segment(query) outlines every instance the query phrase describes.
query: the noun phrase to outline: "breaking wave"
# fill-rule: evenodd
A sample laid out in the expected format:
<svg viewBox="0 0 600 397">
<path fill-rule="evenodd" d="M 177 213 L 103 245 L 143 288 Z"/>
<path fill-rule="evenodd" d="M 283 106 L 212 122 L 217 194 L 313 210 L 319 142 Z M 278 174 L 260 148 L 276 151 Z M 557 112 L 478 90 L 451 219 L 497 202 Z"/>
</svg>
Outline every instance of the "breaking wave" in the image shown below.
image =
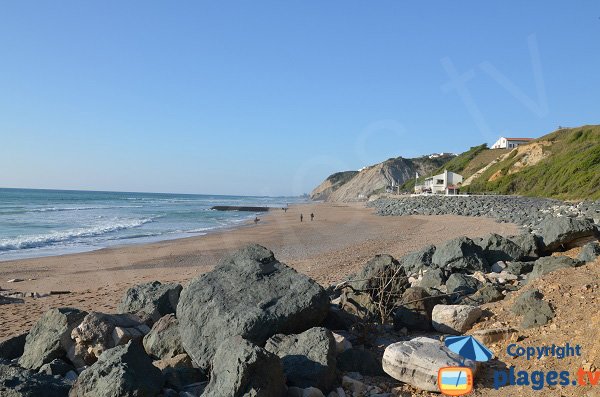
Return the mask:
<svg viewBox="0 0 600 397">
<path fill-rule="evenodd" d="M 0 252 L 7 251 L 45 247 L 59 243 L 63 243 L 83 238 L 95 237 L 122 230 L 139 227 L 154 220 L 154 218 L 142 218 L 144 219 L 122 220 L 108 222 L 86 228 L 79 228 L 45 234 L 41 234 L 28 236 L 21 236 L 14 238 L 0 239 Z"/>
</svg>

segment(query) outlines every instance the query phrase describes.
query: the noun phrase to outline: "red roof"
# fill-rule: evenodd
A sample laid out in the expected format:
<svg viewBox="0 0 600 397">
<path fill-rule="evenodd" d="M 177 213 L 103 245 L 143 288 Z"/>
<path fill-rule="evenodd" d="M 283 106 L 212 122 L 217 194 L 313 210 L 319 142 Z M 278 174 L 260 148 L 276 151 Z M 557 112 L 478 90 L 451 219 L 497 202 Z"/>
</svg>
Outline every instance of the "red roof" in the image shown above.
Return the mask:
<svg viewBox="0 0 600 397">
<path fill-rule="evenodd" d="M 532 138 L 504 138 L 509 141 L 511 140 L 522 141 L 530 141 L 534 139 Z"/>
</svg>

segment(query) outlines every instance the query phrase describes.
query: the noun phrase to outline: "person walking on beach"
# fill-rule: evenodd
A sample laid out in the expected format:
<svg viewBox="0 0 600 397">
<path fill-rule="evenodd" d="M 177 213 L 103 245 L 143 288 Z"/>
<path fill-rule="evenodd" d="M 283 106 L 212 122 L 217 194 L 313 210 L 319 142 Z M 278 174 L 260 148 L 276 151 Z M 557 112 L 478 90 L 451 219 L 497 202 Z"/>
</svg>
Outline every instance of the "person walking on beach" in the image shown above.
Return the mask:
<svg viewBox="0 0 600 397">
<path fill-rule="evenodd" d="M 310 214 L 311 220 L 312 222 L 314 219 L 314 213 L 312 213 Z"/>
<path fill-rule="evenodd" d="M 303 222 L 303 214 L 300 214 L 300 222 Z"/>
</svg>

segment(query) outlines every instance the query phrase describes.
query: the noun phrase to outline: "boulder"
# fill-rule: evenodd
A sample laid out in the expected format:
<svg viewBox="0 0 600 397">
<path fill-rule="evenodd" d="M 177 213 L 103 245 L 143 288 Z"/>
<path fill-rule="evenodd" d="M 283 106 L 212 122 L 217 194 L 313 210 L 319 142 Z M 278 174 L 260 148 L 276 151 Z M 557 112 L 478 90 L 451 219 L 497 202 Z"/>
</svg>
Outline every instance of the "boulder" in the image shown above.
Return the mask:
<svg viewBox="0 0 600 397">
<path fill-rule="evenodd" d="M 433 308 L 432 315 L 432 320 L 433 328 L 439 332 L 457 335 L 462 334 L 469 330 L 474 323 L 481 317 L 482 313 L 481 309 L 475 306 L 467 305 L 437 305 Z"/>
<path fill-rule="evenodd" d="M 461 301 L 462 303 L 472 305 L 480 305 L 484 304 L 498 301 L 504 299 L 505 296 L 502 293 L 500 289 L 495 286 L 490 284 L 486 284 L 475 293 L 467 297 L 462 298 Z"/>
<path fill-rule="evenodd" d="M 395 301 L 410 285 L 404 269 L 399 262 L 389 255 L 378 255 L 367 262 L 362 271 L 350 278 L 342 294 L 342 308 L 343 308 L 364 319 L 373 318 L 382 314 L 382 307 L 384 312 L 390 312 L 394 306 Z"/>
<path fill-rule="evenodd" d="M 365 321 L 374 320 L 379 314 L 377 303 L 373 301 L 372 294 L 357 291 L 350 288 L 346 288 L 342 291 L 341 300 L 341 312 L 349 314 L 360 321 Z"/>
<path fill-rule="evenodd" d="M 131 313 L 137 315 L 150 325 L 165 315 L 175 313 L 182 287 L 180 284 L 163 284 L 158 281 L 136 285 L 128 289 L 117 308 L 119 313 Z"/>
<path fill-rule="evenodd" d="M 156 322 L 148 334 L 143 338 L 143 344 L 146 351 L 151 357 L 158 359 L 166 359 L 185 353 L 181 341 L 179 330 L 178 321 L 174 314 L 168 314 Z"/>
<path fill-rule="evenodd" d="M 585 263 L 565 256 L 549 256 L 547 257 L 543 257 L 535 261 L 533 268 L 531 272 L 528 276 L 528 283 L 532 280 L 540 277 L 551 272 L 564 268 L 576 267 L 580 266 Z"/>
<path fill-rule="evenodd" d="M 77 327 L 72 330 L 71 337 L 74 341 L 73 348 L 68 351 L 68 358 L 78 367 L 94 364 L 103 352 L 116 346 L 124 344 L 131 340 L 138 341 L 142 339 L 144 335 L 150 331 L 149 327 L 138 317 L 132 314 L 107 314 L 96 312 L 90 312 Z"/>
<path fill-rule="evenodd" d="M 87 313 L 73 308 L 59 308 L 48 310 L 38 321 L 32 328 L 27 336 L 23 354 L 19 360 L 19 365 L 25 368 L 37 370 L 45 364 L 50 362 L 55 359 L 64 357 L 73 346 L 73 342 L 70 337 L 72 331 L 83 319 Z"/>
<path fill-rule="evenodd" d="M 375 354 L 370 351 L 356 348 L 352 348 L 345 351 L 337 357 L 338 369 L 346 373 L 354 372 L 369 376 L 379 376 L 383 375 L 383 370 L 381 364 L 381 362 Z"/>
<path fill-rule="evenodd" d="M 331 332 L 324 328 L 315 327 L 296 335 L 287 335 L 277 334 L 270 338 L 265 345 L 266 350 L 279 356 L 287 379 L 288 386 L 294 386 L 302 388 L 316 387 L 322 390 L 328 390 L 332 387 L 335 380 L 336 364 L 336 348 L 335 341 Z"/>
<path fill-rule="evenodd" d="M 336 354 L 339 354 L 353 347 L 350 341 L 344 336 L 340 334 L 333 332 L 332 333 L 332 334 L 334 338 L 336 346 Z"/>
<path fill-rule="evenodd" d="M 511 241 L 519 246 L 523 253 L 523 260 L 527 261 L 532 260 L 539 258 L 541 249 L 539 248 L 542 244 L 539 237 L 533 234 L 529 233 L 524 233 L 519 235 L 508 237 Z"/>
<path fill-rule="evenodd" d="M 191 281 L 181 294 L 177 310 L 181 338 L 183 347 L 197 365 L 204 369 L 208 368 L 217 348 L 222 340 L 231 336 L 239 335 L 251 342 L 258 344 L 264 344 L 268 338 L 278 333 L 298 333 L 320 324 L 328 313 L 329 298 L 326 292 L 318 283 L 277 261 L 271 251 L 258 245 L 252 245 L 242 249 L 220 263 L 214 270 Z"/>
<path fill-rule="evenodd" d="M 16 365 L 0 361 L 0 396 L 5 397 L 68 397 L 71 384 L 61 378 L 48 375 L 41 373 L 36 373 L 22 368 Z"/>
<path fill-rule="evenodd" d="M 48 363 L 43 365 L 38 372 L 43 373 L 49 375 L 53 375 L 65 376 L 69 372 L 76 369 L 70 364 L 61 359 L 56 359 Z"/>
<path fill-rule="evenodd" d="M 96 363 L 84 370 L 74 384 L 69 396 L 74 397 L 104 396 L 109 397 L 129 396 L 144 397 L 156 397 L 163 386 L 163 379 L 161 371 L 153 365 L 151 359 L 144 351 L 141 344 L 131 341 L 126 344 L 108 350 L 101 355 Z"/>
<path fill-rule="evenodd" d="M 534 264 L 535 262 L 531 261 L 523 262 L 516 261 L 514 262 L 508 262 L 505 271 L 514 275 L 521 275 L 529 273 L 533 270 Z"/>
<path fill-rule="evenodd" d="M 23 354 L 26 341 L 27 334 L 25 333 L 19 335 L 7 338 L 0 341 L 0 359 L 11 360 L 19 357 Z"/>
<path fill-rule="evenodd" d="M 279 357 L 253 344 L 239 336 L 235 336 L 223 341 L 215 353 L 211 372 L 210 381 L 201 397 L 221 397 L 225 396 L 242 397 L 283 397 L 286 393 L 285 377 Z"/>
<path fill-rule="evenodd" d="M 449 350 L 443 343 L 438 340 L 425 337 L 418 337 L 411 340 L 395 343 L 388 346 L 385 350 L 382 361 L 384 371 L 393 378 L 400 381 L 411 385 L 419 389 L 434 392 L 439 392 L 438 383 L 438 372 L 440 368 L 461 366 L 470 368 L 475 374 L 476 370 L 476 362 L 463 358 Z"/>
<path fill-rule="evenodd" d="M 450 293 L 459 293 L 463 295 L 466 295 L 474 293 L 482 286 L 481 282 L 473 277 L 460 273 L 452 273 L 446 282 L 447 292 Z"/>
<path fill-rule="evenodd" d="M 360 321 L 360 317 L 345 310 L 341 308 L 339 304 L 331 304 L 328 311 L 325 319 L 321 325 L 329 329 L 338 330 L 348 330 L 352 328 L 354 324 Z"/>
<path fill-rule="evenodd" d="M 404 292 L 401 300 L 402 304 L 397 307 L 394 312 L 394 329 L 399 330 L 405 327 L 409 330 L 419 330 L 426 331 L 431 330 L 431 314 L 436 302 L 423 287 L 411 287 Z"/>
<path fill-rule="evenodd" d="M 418 286 L 428 289 L 439 289 L 446 283 L 446 278 L 443 270 L 434 268 L 428 270 L 423 274 L 422 279 L 418 282 Z"/>
<path fill-rule="evenodd" d="M 420 273 L 418 272 L 432 268 L 432 258 L 436 248 L 434 245 L 429 245 L 418 251 L 407 254 L 400 259 L 401 266 L 404 268 L 407 275 Z"/>
<path fill-rule="evenodd" d="M 598 241 L 594 241 L 587 244 L 583 247 L 577 259 L 584 262 L 592 262 L 600 256 L 600 244 Z"/>
<path fill-rule="evenodd" d="M 179 391 L 183 391 L 189 386 L 198 383 L 207 381 L 207 375 L 201 370 L 194 367 L 191 358 L 186 354 L 179 354 L 179 355 L 161 360 L 154 361 L 153 365 L 161 371 L 165 380 L 165 387 Z"/>
<path fill-rule="evenodd" d="M 482 254 L 482 249 L 470 239 L 466 237 L 460 237 L 448 241 L 443 245 L 437 248 L 432 257 L 433 264 L 441 268 L 452 271 L 467 272 L 482 271 L 487 270 L 489 266 Z"/>
<path fill-rule="evenodd" d="M 566 217 L 552 217 L 544 219 L 540 224 L 540 236 L 543 242 L 545 250 L 552 252 L 562 248 L 566 248 L 571 243 L 578 239 L 585 237 L 590 237 L 595 236 L 598 232 L 594 224 L 588 220 L 582 219 L 577 219 Z"/>
<path fill-rule="evenodd" d="M 517 244 L 511 240 L 500 235 L 493 233 L 487 235 L 482 238 L 477 240 L 477 244 L 482 248 L 484 258 L 490 264 L 500 261 L 511 261 L 520 260 L 527 255 L 524 250 Z"/>
<path fill-rule="evenodd" d="M 207 377 L 205 376 L 204 372 L 197 368 L 191 367 L 183 367 L 167 368 L 161 372 L 165 380 L 165 385 L 170 388 L 180 391 L 184 391 L 187 386 L 207 381 Z"/>
<path fill-rule="evenodd" d="M 521 325 L 524 328 L 530 328 L 547 324 L 554 316 L 553 310 L 549 303 L 543 300 L 543 294 L 537 290 L 530 290 L 525 292 L 517 298 L 511 309 L 515 314 L 524 316 L 523 317 Z"/>
</svg>

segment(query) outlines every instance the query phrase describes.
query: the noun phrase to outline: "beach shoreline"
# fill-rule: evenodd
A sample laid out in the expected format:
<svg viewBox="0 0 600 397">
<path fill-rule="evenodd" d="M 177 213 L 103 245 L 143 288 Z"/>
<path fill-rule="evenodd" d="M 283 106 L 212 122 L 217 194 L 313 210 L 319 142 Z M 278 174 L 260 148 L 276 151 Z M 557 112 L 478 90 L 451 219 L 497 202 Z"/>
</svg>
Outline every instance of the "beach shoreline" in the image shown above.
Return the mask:
<svg viewBox="0 0 600 397">
<path fill-rule="evenodd" d="M 250 243 L 258 243 L 272 250 L 279 260 L 325 285 L 337 282 L 362 268 L 367 261 L 375 255 L 386 253 L 398 258 L 429 244 L 439 244 L 451 238 L 461 236 L 477 237 L 492 232 L 504 235 L 518 234 L 518 226 L 511 224 L 499 223 L 489 218 L 472 218 L 448 215 L 387 217 L 377 216 L 373 209 L 365 207 L 363 203 L 352 204 L 308 203 L 292 205 L 286 212 L 274 210 L 261 215 L 258 223 L 251 222 L 232 228 L 216 230 L 205 235 L 151 243 L 120 246 L 81 253 L 0 262 L 0 288 L 13 291 L 47 293 L 51 291 L 68 291 L 72 293 L 38 298 L 26 298 L 25 303 L 4 305 L 0 320 L 0 338 L 27 331 L 43 312 L 53 307 L 72 306 L 87 310 L 113 312 L 126 289 L 135 284 L 152 281 L 186 283 L 193 278 L 212 269 L 222 257 Z M 8 279 L 24 279 L 20 282 L 7 283 Z M 315 213 L 315 221 L 310 221 L 310 213 Z M 304 214 L 304 220 L 300 223 L 300 214 Z"/>
</svg>

